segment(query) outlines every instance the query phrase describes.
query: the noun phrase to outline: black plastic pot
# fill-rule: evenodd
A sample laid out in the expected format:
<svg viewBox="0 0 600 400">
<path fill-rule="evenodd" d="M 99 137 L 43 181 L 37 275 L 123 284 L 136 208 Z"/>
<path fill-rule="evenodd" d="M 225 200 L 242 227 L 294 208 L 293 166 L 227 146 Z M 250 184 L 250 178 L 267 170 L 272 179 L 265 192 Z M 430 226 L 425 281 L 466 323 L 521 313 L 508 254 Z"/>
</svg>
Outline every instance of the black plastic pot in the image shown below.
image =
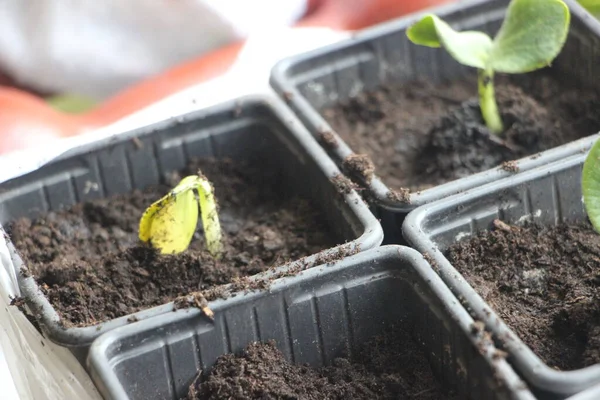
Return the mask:
<svg viewBox="0 0 600 400">
<path fill-rule="evenodd" d="M 352 150 L 329 125 L 319 112 L 325 108 L 363 92 L 391 83 L 411 81 L 421 77 L 434 82 L 474 75 L 474 70 L 462 66 L 443 51 L 413 45 L 406 37 L 406 29 L 419 19 L 420 14 L 407 17 L 360 32 L 348 40 L 281 61 L 272 71 L 271 84 L 315 136 L 324 131 L 332 132 L 338 145 L 329 151 L 338 163 L 353 154 Z M 381 219 L 385 234 L 385 243 L 401 243 L 401 225 L 407 213 L 421 205 L 509 176 L 512 173 L 500 168 L 495 168 L 419 192 L 411 193 L 409 202 L 393 200 L 389 197 L 390 189 L 376 176 L 368 182 L 362 182 L 375 200 L 375 211 Z M 569 37 L 563 50 L 551 67 L 570 77 L 593 85 L 599 72 L 600 36 L 600 25 L 584 10 L 577 5 L 573 8 Z M 482 30 L 492 35 L 496 33 L 503 19 L 509 0 L 472 0 L 458 2 L 426 12 L 434 12 L 456 28 L 462 30 Z M 518 161 L 518 170 L 523 171 L 557 160 L 589 148 L 594 139 L 583 139 L 543 152 L 538 156 L 524 158 Z M 567 0 L 570 6 L 575 0 Z"/>
<path fill-rule="evenodd" d="M 600 399 L 600 385 L 597 385 L 568 398 L 567 400 L 595 400 Z"/>
<path fill-rule="evenodd" d="M 600 399 L 600 385 L 598 385 L 578 393 L 568 398 L 567 400 L 595 400 Z"/>
<path fill-rule="evenodd" d="M 34 217 L 46 211 L 59 209 L 84 200 L 126 192 L 159 183 L 171 172 L 182 169 L 192 157 L 214 156 L 241 159 L 260 157 L 268 160 L 271 167 L 280 169 L 289 182 L 282 190 L 291 190 L 313 200 L 322 210 L 339 241 L 344 244 L 296 261 L 306 267 L 314 266 L 318 259 L 336 254 L 347 254 L 379 246 L 383 237 L 381 226 L 354 190 L 344 196 L 339 193 L 330 179 L 340 173 L 334 163 L 280 101 L 274 97 L 248 97 L 206 110 L 193 113 L 174 121 L 168 121 L 75 149 L 33 172 L 0 185 L 0 220 L 3 224 L 20 217 Z M 28 306 L 41 324 L 43 330 L 53 342 L 72 348 L 79 357 L 84 357 L 92 341 L 104 332 L 129 323 L 173 311 L 172 303 L 148 309 L 134 314 L 91 326 L 65 329 L 61 324 L 60 317 L 41 291 L 34 278 L 19 274 L 19 286 Z M 18 272 L 21 267 L 21 261 L 13 248 L 12 258 Z M 291 264 L 280 268 L 290 268 L 297 264 Z"/>
<path fill-rule="evenodd" d="M 581 189 L 581 171 L 585 155 L 579 154 L 545 166 L 421 207 L 409 214 L 404 222 L 403 231 L 406 240 L 416 249 L 432 258 L 439 269 L 438 273 L 456 295 L 462 299 L 475 318 L 484 322 L 495 338 L 512 338 L 503 341 L 505 349 L 509 354 L 509 359 L 526 381 L 545 398 L 563 398 L 600 383 L 600 364 L 573 371 L 558 371 L 546 365 L 506 324 L 465 280 L 443 254 L 446 249 L 461 238 L 489 228 L 496 217 L 511 224 L 526 220 L 553 225 L 558 222 L 583 220 L 587 218 L 583 207 Z"/>
<path fill-rule="evenodd" d="M 497 350 L 481 333 L 472 333 L 473 320 L 419 253 L 409 248 L 398 246 L 385 246 L 347 258 L 333 267 L 318 267 L 302 272 L 297 276 L 276 281 L 269 292 L 255 292 L 227 300 L 210 303 L 216 317 L 214 323 L 202 316 L 198 310 L 182 310 L 111 331 L 93 343 L 88 359 L 88 368 L 100 392 L 108 399 L 179 399 L 185 395 L 199 368 L 210 368 L 221 354 L 240 351 L 251 342 L 273 339 L 289 361 L 315 366 L 328 365 L 337 357 L 348 357 L 362 344 L 385 331 L 390 324 L 403 323 L 423 347 L 437 379 L 447 388 L 454 388 L 463 398 L 480 399 L 534 399 L 530 392 L 503 358 L 493 357 Z"/>
</svg>

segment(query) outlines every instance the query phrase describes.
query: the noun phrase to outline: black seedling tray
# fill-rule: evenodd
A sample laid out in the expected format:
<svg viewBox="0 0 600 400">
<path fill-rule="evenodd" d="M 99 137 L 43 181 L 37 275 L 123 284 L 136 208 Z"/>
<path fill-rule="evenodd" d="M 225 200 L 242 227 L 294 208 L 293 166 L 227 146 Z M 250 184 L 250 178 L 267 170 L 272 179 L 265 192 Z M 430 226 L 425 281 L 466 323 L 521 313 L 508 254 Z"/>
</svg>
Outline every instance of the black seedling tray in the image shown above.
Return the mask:
<svg viewBox="0 0 600 400">
<path fill-rule="evenodd" d="M 272 72 L 271 83 L 274 88 L 286 101 L 313 135 L 318 136 L 322 132 L 332 132 L 337 145 L 329 151 L 338 164 L 354 152 L 331 127 L 320 113 L 323 109 L 367 91 L 392 83 L 413 81 L 419 78 L 435 82 L 457 79 L 475 74 L 475 70 L 460 65 L 444 51 L 414 45 L 406 37 L 406 29 L 420 18 L 421 13 L 399 19 L 358 33 L 351 39 L 281 61 Z M 376 175 L 368 182 L 361 182 L 375 200 L 375 213 L 380 217 L 385 233 L 384 243 L 401 243 L 401 226 L 406 214 L 419 206 L 511 175 L 508 171 L 499 167 L 418 192 L 411 193 L 409 202 L 396 201 L 390 196 L 390 190 Z M 553 69 L 574 80 L 595 85 L 600 69 L 600 24 L 572 0 L 566 0 L 572 10 L 570 31 L 566 44 L 558 58 L 551 64 Z M 436 14 L 459 30 L 478 30 L 494 35 L 500 28 L 509 0 L 471 0 L 458 2 L 423 12 Z M 517 161 L 516 169 L 524 171 L 588 149 L 595 137 L 569 143 Z"/>
<path fill-rule="evenodd" d="M 582 221 L 587 219 L 582 200 L 581 175 L 585 154 L 579 154 L 557 162 L 457 195 L 421 207 L 409 214 L 403 225 L 403 233 L 409 244 L 424 254 L 428 254 L 439 269 L 439 274 L 457 296 L 462 299 L 475 318 L 485 322 L 486 326 L 502 344 L 509 354 L 509 359 L 531 387 L 536 389 L 543 398 L 562 399 L 594 385 L 600 385 L 600 364 L 573 371 L 558 371 L 545 364 L 507 325 L 466 281 L 443 254 L 449 246 L 462 238 L 490 228 L 494 218 L 510 223 L 518 223 L 526 220 L 548 225 L 569 221 Z"/>
<path fill-rule="evenodd" d="M 48 211 L 61 209 L 86 200 L 127 192 L 163 182 L 168 175 L 185 167 L 192 157 L 228 157 L 239 160 L 251 157 L 262 157 L 270 167 L 282 170 L 286 178 L 283 190 L 292 190 L 312 200 L 320 208 L 341 245 L 297 261 L 303 268 L 313 266 L 317 260 L 364 250 L 380 245 L 383 237 L 381 226 L 354 190 L 345 195 L 339 193 L 330 179 L 340 173 L 334 163 L 280 101 L 274 96 L 244 98 L 145 128 L 76 148 L 37 170 L 0 185 L 0 223 L 5 224 L 20 217 L 34 217 Z M 58 314 L 41 291 L 34 278 L 19 273 L 19 286 L 29 308 L 41 325 L 43 330 L 53 342 L 72 348 L 78 357 L 84 357 L 93 340 L 104 332 L 129 323 L 173 311 L 173 303 L 147 309 L 134 314 L 86 327 L 64 328 Z M 9 243 L 12 253 L 12 259 L 18 273 L 22 267 L 20 258 Z M 281 267 L 290 268 L 296 264 Z"/>
<path fill-rule="evenodd" d="M 455 390 L 464 399 L 535 399 L 524 384 L 481 332 L 472 332 L 473 320 L 420 254 L 409 248 L 398 246 L 385 246 L 347 258 L 333 266 L 322 266 L 301 272 L 298 276 L 277 280 L 268 292 L 255 292 L 227 300 L 216 301 L 210 304 L 215 313 L 215 322 L 209 320 L 197 310 L 181 310 L 117 329 L 101 336 L 92 346 L 88 359 L 88 370 L 105 399 L 175 400 L 185 396 L 199 369 L 208 370 L 220 355 L 240 351 L 252 342 L 273 339 L 289 361 L 317 366 L 328 365 L 337 357 L 351 357 L 359 346 L 385 331 L 390 325 L 401 323 L 422 346 L 436 378 L 446 388 Z"/>
</svg>

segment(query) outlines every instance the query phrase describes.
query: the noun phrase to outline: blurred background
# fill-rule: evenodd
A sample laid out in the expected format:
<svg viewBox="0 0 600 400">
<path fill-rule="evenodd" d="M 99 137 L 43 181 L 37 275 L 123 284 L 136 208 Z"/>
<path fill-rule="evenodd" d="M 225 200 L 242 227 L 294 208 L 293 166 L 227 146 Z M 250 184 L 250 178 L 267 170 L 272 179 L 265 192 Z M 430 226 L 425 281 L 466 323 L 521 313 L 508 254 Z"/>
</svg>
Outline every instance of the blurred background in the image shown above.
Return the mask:
<svg viewBox="0 0 600 400">
<path fill-rule="evenodd" d="M 31 147 L 40 148 L 59 139 L 75 136 L 109 126 L 179 93 L 224 75 L 236 63 L 251 39 L 255 50 L 260 49 L 244 59 L 250 81 L 254 63 L 267 71 L 276 60 L 345 37 L 341 34 L 334 37 L 331 33 L 348 33 L 412 12 L 452 0 L 120 0 L 39 0 L 33 1 L 0 1 L 0 155 Z M 293 32 L 295 46 L 288 43 Z"/>
</svg>

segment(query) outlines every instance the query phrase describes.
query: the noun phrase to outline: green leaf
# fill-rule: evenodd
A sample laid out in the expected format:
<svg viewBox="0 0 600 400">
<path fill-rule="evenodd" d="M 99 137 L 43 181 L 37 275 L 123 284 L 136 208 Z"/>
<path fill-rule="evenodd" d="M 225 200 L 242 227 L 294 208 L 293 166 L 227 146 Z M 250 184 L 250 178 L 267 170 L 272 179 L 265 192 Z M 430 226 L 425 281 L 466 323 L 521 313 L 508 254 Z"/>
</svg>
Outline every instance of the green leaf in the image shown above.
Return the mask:
<svg viewBox="0 0 600 400">
<path fill-rule="evenodd" d="M 560 52 L 566 40 L 569 27 L 570 17 L 569 9 L 562 0 L 512 0 L 508 7 L 507 14 L 500 30 L 494 40 L 489 60 L 489 67 L 495 71 L 506 73 L 526 73 L 547 66 Z"/>
<path fill-rule="evenodd" d="M 51 97 L 46 100 L 49 105 L 56 110 L 71 114 L 77 114 L 85 112 L 95 107 L 97 103 L 93 100 L 86 97 L 73 94 L 62 94 Z"/>
<path fill-rule="evenodd" d="M 150 241 L 153 247 L 159 249 L 162 254 L 174 254 L 182 252 L 189 246 L 196 228 L 198 217 L 198 205 L 193 190 L 198 186 L 198 177 L 192 176 L 185 178 L 170 192 L 158 201 L 152 204 L 144 213 L 140 221 L 139 234 L 139 239 L 145 242 Z"/>
<path fill-rule="evenodd" d="M 600 19 L 600 0 L 578 0 L 579 4 L 595 17 Z"/>
<path fill-rule="evenodd" d="M 588 154 L 584 163 L 582 174 L 582 189 L 585 208 L 588 216 L 594 228 L 598 232 L 600 232 L 600 140 L 597 140 Z"/>
<path fill-rule="evenodd" d="M 407 37 L 415 44 L 434 48 L 443 46 L 450 55 L 459 62 L 464 65 L 481 69 L 485 69 L 492 46 L 492 41 L 490 37 L 484 33 L 473 31 L 458 32 L 454 30 L 445 22 L 434 15 L 427 15 L 410 27 L 407 31 Z"/>
<path fill-rule="evenodd" d="M 414 44 L 435 48 L 441 47 L 441 44 L 438 38 L 438 34 L 435 27 L 435 21 L 437 17 L 433 15 L 427 15 L 419 21 L 408 28 L 407 32 L 407 36 Z"/>
</svg>

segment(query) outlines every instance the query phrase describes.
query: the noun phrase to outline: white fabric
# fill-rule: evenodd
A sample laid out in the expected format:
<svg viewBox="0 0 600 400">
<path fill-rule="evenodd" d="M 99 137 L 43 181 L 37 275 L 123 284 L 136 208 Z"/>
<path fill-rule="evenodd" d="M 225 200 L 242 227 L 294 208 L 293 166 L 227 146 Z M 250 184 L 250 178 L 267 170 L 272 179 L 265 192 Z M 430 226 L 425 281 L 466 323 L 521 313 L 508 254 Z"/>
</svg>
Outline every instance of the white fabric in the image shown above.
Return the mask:
<svg viewBox="0 0 600 400">
<path fill-rule="evenodd" d="M 307 7 L 307 0 L 202 0 L 205 4 L 226 20 L 240 37 L 246 37 L 253 35 L 271 31 L 272 29 L 291 25 L 299 19 L 305 14 Z"/>
<path fill-rule="evenodd" d="M 254 33 L 289 25 L 304 14 L 307 0 L 33 0 L 0 0 L 0 68 L 22 84 L 41 91 L 75 93 L 101 99 L 114 94 L 131 84 L 232 41 Z"/>
<path fill-rule="evenodd" d="M 19 398 L 18 393 L 16 388 L 7 362 L 3 353 L 0 348 L 0 387 L 2 387 L 2 396 L 7 400 L 18 400 Z M 4 337 L 5 333 L 1 333 L 0 340 Z"/>
<path fill-rule="evenodd" d="M 7 288 L 3 280 L 0 289 L 0 394 L 3 400 L 102 400 L 93 384 L 82 367 L 69 351 L 52 343 L 41 336 L 38 332 L 17 308 L 9 305 L 8 291 L 13 288 Z M 4 255 L 6 250 L 3 242 L 0 250 Z M 10 265 L 3 264 L 3 268 L 11 268 Z"/>
</svg>

